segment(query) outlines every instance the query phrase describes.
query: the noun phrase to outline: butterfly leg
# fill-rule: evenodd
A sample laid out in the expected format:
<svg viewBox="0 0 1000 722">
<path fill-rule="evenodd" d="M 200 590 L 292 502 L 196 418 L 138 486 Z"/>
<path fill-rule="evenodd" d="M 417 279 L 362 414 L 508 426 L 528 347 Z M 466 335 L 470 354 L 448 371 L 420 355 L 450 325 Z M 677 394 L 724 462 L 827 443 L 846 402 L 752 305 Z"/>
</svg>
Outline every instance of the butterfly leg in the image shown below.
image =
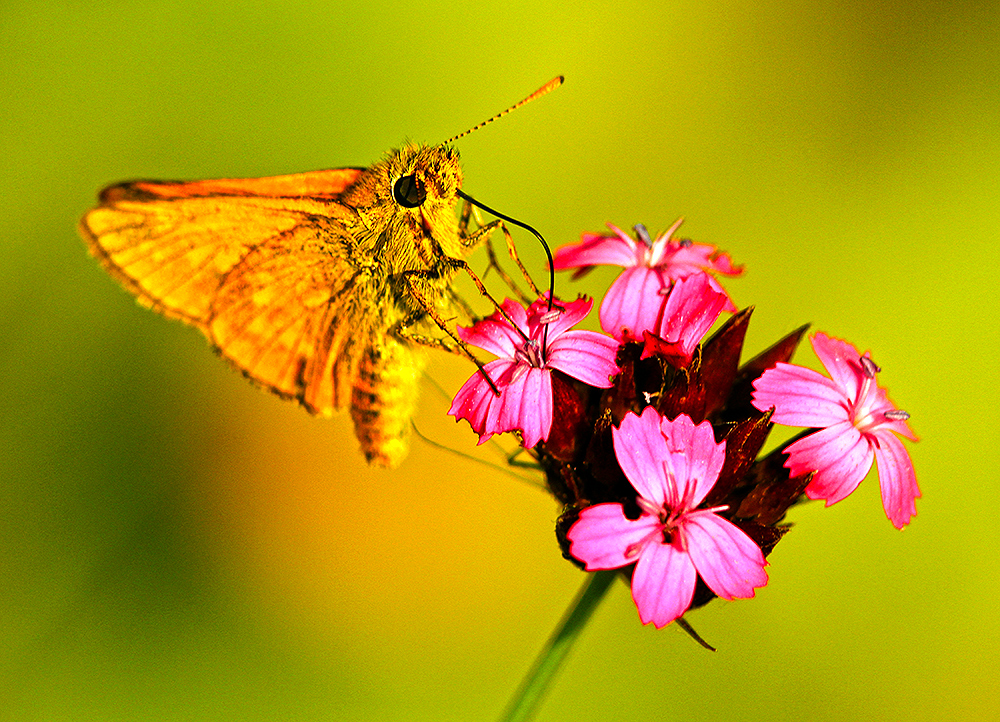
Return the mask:
<svg viewBox="0 0 1000 722">
<path fill-rule="evenodd" d="M 422 345 L 440 349 L 465 356 L 474 363 L 496 396 L 500 397 L 500 391 L 484 367 L 483 363 L 474 355 L 469 346 L 450 329 L 446 321 L 429 302 L 421 287 L 426 281 L 438 279 L 438 273 L 422 270 L 405 271 L 402 276 L 410 294 L 414 297 L 423 309 L 401 320 L 390 329 L 390 333 L 401 339 Z M 413 333 L 408 329 L 426 316 L 430 317 L 439 328 L 443 330 L 450 340 Z"/>
<path fill-rule="evenodd" d="M 463 244 L 468 248 L 473 249 L 485 241 L 485 245 L 489 259 L 489 263 L 486 273 L 491 269 L 495 270 L 500 278 L 525 305 L 534 300 L 522 292 L 499 264 L 497 256 L 492 244 L 492 239 L 488 237 L 493 230 L 499 227 L 504 236 L 509 255 L 517 266 L 536 298 L 540 295 L 538 288 L 531 278 L 520 260 L 510 233 L 502 221 L 497 220 L 484 224 L 478 208 L 474 207 L 467 199 L 463 204 L 459 224 L 460 235 L 463 239 Z M 474 216 L 478 229 L 471 234 L 467 233 L 470 217 Z"/>
<path fill-rule="evenodd" d="M 462 341 L 454 336 L 448 328 L 442 327 L 444 331 L 448 334 L 448 338 L 442 338 L 428 335 L 411 330 L 414 326 L 422 321 L 429 315 L 424 310 L 420 310 L 399 321 L 390 328 L 388 333 L 401 339 L 424 346 L 462 355 L 466 355 L 461 349 Z M 439 320 L 432 317 L 437 326 Z M 440 320 L 444 323 L 444 319 Z"/>
<path fill-rule="evenodd" d="M 496 220 L 483 225 L 477 209 L 467 202 L 463 207 L 463 215 L 460 224 L 460 234 L 463 239 L 463 245 L 471 250 L 477 247 L 481 244 L 485 246 L 489 262 L 483 277 L 493 269 L 504 284 L 527 306 L 533 299 L 528 298 L 517 286 L 509 275 L 499 264 L 490 235 L 497 227 L 501 228 L 508 242 L 508 248 L 512 243 L 509 233 L 501 221 Z M 471 234 L 467 233 L 468 212 L 470 208 L 475 213 L 477 222 L 480 227 Z"/>
<path fill-rule="evenodd" d="M 467 237 L 467 232 L 469 221 L 474 212 L 477 226 L 481 228 L 484 225 L 480 213 L 468 200 L 464 200 L 459 220 L 459 235 L 463 238 Z"/>
<path fill-rule="evenodd" d="M 459 224 L 459 233 L 464 247 L 470 252 L 480 245 L 485 245 L 489 259 L 489 263 L 483 276 L 494 270 L 501 279 L 524 304 L 528 304 L 531 300 L 519 289 L 510 277 L 499 264 L 490 236 L 493 230 L 500 226 L 506 236 L 510 235 L 500 220 L 496 220 L 485 224 L 478 209 L 467 200 L 463 204 Z M 470 234 L 468 230 L 469 221 L 472 216 L 475 220 L 477 229 Z"/>
<path fill-rule="evenodd" d="M 533 299 L 528 297 L 517 285 L 511 277 L 503 269 L 500 265 L 491 239 L 488 239 L 485 245 L 489 261 L 484 277 L 491 269 L 495 271 L 500 278 L 511 290 L 524 305 L 530 304 Z M 501 225 L 506 237 L 508 234 L 507 229 Z"/>
<path fill-rule="evenodd" d="M 477 276 L 468 263 L 463 260 L 446 257 L 441 257 L 441 262 L 450 268 L 452 272 L 463 270 L 468 274 L 482 296 L 486 298 L 493 305 L 496 310 L 519 334 L 524 335 L 517 325 L 502 306 L 489 293 L 481 279 Z M 422 273 L 419 271 L 415 271 L 411 273 Z"/>
<path fill-rule="evenodd" d="M 514 243 L 510 233 L 504 224 L 501 222 L 500 227 L 505 239 L 509 255 L 517 266 L 525 280 L 534 294 L 536 299 L 541 295 L 538 288 L 520 260 Z"/>
</svg>

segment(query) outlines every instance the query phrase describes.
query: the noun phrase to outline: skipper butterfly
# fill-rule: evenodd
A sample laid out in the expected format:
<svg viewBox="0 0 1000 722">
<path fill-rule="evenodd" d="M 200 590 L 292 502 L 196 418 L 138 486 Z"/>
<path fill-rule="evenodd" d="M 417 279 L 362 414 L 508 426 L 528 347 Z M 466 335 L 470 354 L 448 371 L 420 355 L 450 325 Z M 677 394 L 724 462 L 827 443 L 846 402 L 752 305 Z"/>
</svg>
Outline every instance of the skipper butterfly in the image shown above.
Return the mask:
<svg viewBox="0 0 1000 722">
<path fill-rule="evenodd" d="M 463 182 L 458 152 L 449 143 L 561 85 L 559 76 L 521 102 L 440 146 L 407 145 L 367 168 L 344 168 L 262 178 L 173 182 L 141 180 L 113 185 L 100 192 L 99 205 L 83 215 L 79 232 L 103 267 L 145 306 L 201 329 L 217 352 L 253 382 L 285 398 L 296 400 L 311 413 L 326 416 L 349 407 L 361 448 L 370 463 L 395 468 L 405 456 L 422 360 L 414 345 L 422 344 L 463 351 L 464 346 L 444 322 L 457 303 L 450 284 L 470 253 L 485 242 L 498 220 L 469 233 L 467 207 L 460 221 L 454 209 Z"/>
</svg>

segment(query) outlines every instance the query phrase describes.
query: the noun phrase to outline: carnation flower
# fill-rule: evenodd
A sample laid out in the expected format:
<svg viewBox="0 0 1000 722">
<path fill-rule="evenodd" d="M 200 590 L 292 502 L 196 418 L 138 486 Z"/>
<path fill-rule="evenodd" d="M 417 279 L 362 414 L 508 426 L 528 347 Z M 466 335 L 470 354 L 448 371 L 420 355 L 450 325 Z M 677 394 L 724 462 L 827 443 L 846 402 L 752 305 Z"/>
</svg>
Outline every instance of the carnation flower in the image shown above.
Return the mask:
<svg viewBox="0 0 1000 722">
<path fill-rule="evenodd" d="M 642 356 L 644 358 L 659 354 L 682 367 L 690 362 L 695 349 L 730 302 L 727 296 L 712 286 L 713 279 L 708 274 L 700 272 L 675 281 L 667 291 L 665 300 L 650 328 L 642 330 L 645 344 Z M 641 304 L 641 299 L 630 299 L 624 293 L 620 300 L 625 303 Z M 641 320 L 639 325 L 648 325 Z"/>
<path fill-rule="evenodd" d="M 459 327 L 458 332 L 463 341 L 499 356 L 469 378 L 456 395 L 449 413 L 459 419 L 466 419 L 480 438 L 480 445 L 495 433 L 520 430 L 525 447 L 532 447 L 548 438 L 552 424 L 553 408 L 552 372 L 556 370 L 596 388 L 611 387 L 610 377 L 619 372 L 615 359 L 619 344 L 615 339 L 596 332 L 569 329 L 587 316 L 592 306 L 592 299 L 581 299 L 565 304 L 556 301 L 549 312 L 547 295 L 538 299 L 527 309 L 508 298 L 501 306 L 514 325 L 498 311 L 470 328 Z M 500 393 L 498 397 L 483 375 L 488 374 Z"/>
<path fill-rule="evenodd" d="M 766 562 L 760 548 L 739 528 L 716 513 L 728 507 L 697 508 L 713 488 L 725 463 L 725 441 L 716 444 L 712 427 L 707 421 L 696 426 L 685 414 L 672 421 L 663 418 L 650 406 L 639 416 L 629 413 L 612 433 L 615 455 L 626 477 L 638 493 L 639 518 L 629 519 L 621 503 L 606 503 L 585 507 L 567 534 L 570 554 L 586 564 L 587 571 L 619 568 L 635 563 L 631 586 L 641 621 L 660 628 L 682 616 L 692 603 L 698 574 L 715 594 L 724 599 L 753 597 L 755 588 L 767 585 Z"/>
<path fill-rule="evenodd" d="M 825 499 L 828 506 L 850 495 L 870 471 L 873 460 L 877 462 L 883 505 L 887 516 L 896 528 L 904 528 L 916 513 L 915 500 L 920 496 L 911 459 L 897 434 L 913 440 L 917 438 L 907 424 L 908 414 L 896 408 L 875 380 L 878 368 L 867 353 L 861 354 L 849 343 L 818 333 L 809 340 L 832 379 L 807 368 L 780 362 L 754 382 L 753 405 L 762 412 L 774 407 L 773 421 L 792 426 L 812 427 L 819 430 L 787 446 L 786 467 L 795 475 L 817 472 L 804 492 L 810 499 Z"/>
<path fill-rule="evenodd" d="M 656 334 L 663 317 L 669 289 L 676 280 L 707 272 L 734 276 L 742 273 L 742 268 L 733 266 L 728 255 L 717 251 L 715 247 L 671 238 L 682 222 L 681 218 L 665 233 L 652 240 L 643 225 L 634 226 L 639 240 L 633 239 L 620 229 L 608 223 L 615 235 L 583 234 L 582 242 L 557 249 L 553 264 L 556 269 L 581 268 L 575 275 L 579 276 L 595 265 L 606 264 L 624 266 L 625 270 L 610 287 L 601 305 L 600 318 L 602 328 L 620 341 L 628 339 L 642 341 L 645 330 Z M 722 310 L 735 311 L 736 307 L 717 281 L 709 275 L 707 284 L 725 299 Z"/>
</svg>

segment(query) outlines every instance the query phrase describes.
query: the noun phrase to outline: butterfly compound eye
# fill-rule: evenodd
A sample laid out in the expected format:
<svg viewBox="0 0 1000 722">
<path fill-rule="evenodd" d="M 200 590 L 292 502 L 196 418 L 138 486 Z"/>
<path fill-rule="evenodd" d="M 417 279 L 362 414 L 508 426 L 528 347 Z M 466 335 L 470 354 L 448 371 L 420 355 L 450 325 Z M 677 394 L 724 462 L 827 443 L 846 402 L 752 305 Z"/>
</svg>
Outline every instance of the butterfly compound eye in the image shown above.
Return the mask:
<svg viewBox="0 0 1000 722">
<path fill-rule="evenodd" d="M 400 178 L 393 184 L 393 198 L 400 205 L 406 208 L 414 208 L 423 204 L 426 199 L 426 191 L 423 184 L 412 174 Z"/>
</svg>

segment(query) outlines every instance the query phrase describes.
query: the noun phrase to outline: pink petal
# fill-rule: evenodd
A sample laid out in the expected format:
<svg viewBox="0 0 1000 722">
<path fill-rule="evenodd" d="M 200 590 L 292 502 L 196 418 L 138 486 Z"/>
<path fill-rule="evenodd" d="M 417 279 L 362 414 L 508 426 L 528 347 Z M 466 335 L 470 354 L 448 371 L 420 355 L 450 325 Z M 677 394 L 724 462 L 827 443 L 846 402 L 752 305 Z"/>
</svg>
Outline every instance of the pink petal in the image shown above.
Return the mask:
<svg viewBox="0 0 1000 722">
<path fill-rule="evenodd" d="M 523 345 L 523 336 L 497 311 L 490 316 L 478 322 L 472 328 L 457 327 L 458 336 L 467 343 L 474 345 L 500 357 L 512 358 L 516 349 Z M 521 305 L 510 299 L 506 299 L 501 305 L 523 334 L 528 335 L 527 313 Z"/>
<path fill-rule="evenodd" d="M 666 297 L 659 291 L 670 286 L 670 281 L 662 270 L 640 266 L 626 269 L 613 283 L 605 295 L 600 308 L 599 316 L 602 329 L 620 341 L 624 340 L 625 334 L 623 330 L 636 339 L 641 339 L 643 331 L 647 330 L 655 333 L 661 319 Z"/>
<path fill-rule="evenodd" d="M 696 578 L 695 566 L 689 555 L 669 544 L 651 543 L 645 547 L 633 573 L 632 584 L 632 595 L 637 607 L 643 624 L 653 623 L 657 628 L 661 628 L 683 615 L 692 602 Z"/>
<path fill-rule="evenodd" d="M 874 452 L 877 463 L 881 494 L 886 515 L 897 529 L 902 529 L 916 514 L 915 499 L 921 496 L 916 480 L 911 458 L 900 440 L 889 431 L 877 433 L 878 442 L 875 446 Z"/>
<path fill-rule="evenodd" d="M 622 421 L 620 428 L 611 428 L 611 440 L 615 450 L 615 456 L 626 477 L 641 497 L 658 507 L 662 507 L 668 495 L 677 493 L 672 484 L 668 484 L 664 471 L 663 462 L 668 457 L 667 444 L 660 429 L 661 417 L 652 406 L 647 406 L 640 417 L 630 411 Z"/>
<path fill-rule="evenodd" d="M 652 267 L 665 267 L 669 269 L 670 277 L 675 280 L 697 272 L 704 271 L 729 275 L 740 275 L 743 270 L 742 266 L 734 266 L 728 254 L 718 252 L 714 246 L 705 244 L 685 243 L 672 237 L 683 221 L 682 217 L 670 229 L 657 237 L 653 244 L 648 265 Z"/>
<path fill-rule="evenodd" d="M 672 483 L 668 492 L 663 463 L 668 455 L 667 445 L 660 428 L 661 417 L 652 406 L 645 408 L 640 417 L 631 412 L 624 417 L 619 428 L 612 428 L 613 447 L 620 466 L 628 479 L 640 496 L 658 507 L 662 506 L 668 493 L 676 494 Z"/>
<path fill-rule="evenodd" d="M 553 307 L 555 311 L 557 306 L 563 308 L 557 318 L 548 325 L 548 342 L 550 343 L 587 316 L 592 308 L 593 300 L 589 298 L 581 298 L 571 302 L 563 302 L 556 298 Z M 546 292 L 543 296 L 534 302 L 529 310 L 529 315 L 542 315 L 547 313 L 548 293 Z"/>
<path fill-rule="evenodd" d="M 793 426 L 814 427 L 825 427 L 848 419 L 848 406 L 853 400 L 846 397 L 841 389 L 830 379 L 810 369 L 786 363 L 778 363 L 753 382 L 753 404 L 759 411 L 766 411 L 772 406 L 776 407 L 772 422 Z"/>
<path fill-rule="evenodd" d="M 732 276 L 738 276 L 742 274 L 745 268 L 741 265 L 737 266 L 732 262 L 731 258 L 727 253 L 716 251 L 715 246 L 705 246 L 698 244 L 693 244 L 692 247 L 697 249 L 706 248 L 712 249 L 712 253 L 708 254 L 706 258 L 706 264 L 702 267 L 708 272 Z"/>
<path fill-rule="evenodd" d="M 863 376 L 859 360 L 861 355 L 853 345 L 842 340 L 830 337 L 820 331 L 809 339 L 816 354 L 832 378 L 836 386 L 841 389 L 845 396 L 852 402 L 856 399 L 859 388 L 863 381 Z"/>
<path fill-rule="evenodd" d="M 664 462 L 667 472 L 668 483 L 665 503 L 672 509 L 693 509 L 704 499 L 717 480 L 725 459 L 725 442 L 717 443 L 711 424 L 707 420 L 696 426 L 688 416 L 682 415 L 672 421 L 663 418 L 659 427 L 666 440 L 668 455 Z"/>
<path fill-rule="evenodd" d="M 644 514 L 637 520 L 629 520 L 624 515 L 622 505 L 617 503 L 605 503 L 588 507 L 582 510 L 578 519 L 566 534 L 570 542 L 570 554 L 586 564 L 587 571 L 618 568 L 635 562 L 638 558 L 634 551 L 637 545 L 656 531 L 661 525 L 655 516 Z M 630 555 L 626 557 L 626 551 L 633 551 Z"/>
<path fill-rule="evenodd" d="M 629 238 L 619 231 L 618 236 L 607 236 L 590 233 L 583 233 L 581 243 L 562 246 L 556 250 L 553 262 L 553 268 L 558 269 L 599 265 L 614 265 L 626 267 L 635 265 L 637 261 L 637 242 Z"/>
<path fill-rule="evenodd" d="M 654 245 L 654 250 L 648 266 L 653 267 L 661 267 L 667 269 L 671 279 L 676 280 L 699 272 L 714 273 L 733 276 L 742 274 L 743 266 L 734 266 L 726 253 L 720 253 L 713 259 L 716 250 L 714 246 L 703 244 L 695 244 L 684 246 L 675 241 L 658 248 Z"/>
<path fill-rule="evenodd" d="M 480 435 L 479 444 L 483 443 L 495 434 L 509 429 L 499 429 L 497 421 L 500 412 L 502 396 L 498 399 L 480 371 L 478 371 L 469 378 L 456 395 L 447 414 L 455 416 L 457 420 L 464 419 L 469 421 L 473 431 Z M 498 359 L 485 365 L 484 369 L 502 390 L 501 380 L 512 372 L 516 364 L 508 359 Z"/>
<path fill-rule="evenodd" d="M 500 412 L 497 421 L 497 431 L 511 431 L 517 429 L 522 431 L 524 447 L 530 448 L 536 445 L 538 441 L 547 439 L 551 428 L 553 403 L 551 384 L 551 372 L 544 369 L 523 367 L 527 370 L 519 377 L 501 389 Z"/>
<path fill-rule="evenodd" d="M 690 556 L 698 573 L 713 592 L 723 599 L 744 598 L 754 597 L 754 588 L 765 586 L 769 580 L 764 568 L 767 564 L 760 549 L 742 530 L 713 512 L 702 510 L 691 512 L 683 517 L 682 526 Z"/>
<path fill-rule="evenodd" d="M 704 273 L 700 272 L 676 281 L 669 293 L 658 322 L 652 331 L 657 336 L 679 346 L 680 352 L 689 359 L 695 348 L 701 341 L 729 302 L 725 293 L 717 291 L 711 287 L 711 277 Z"/>
<path fill-rule="evenodd" d="M 609 378 L 620 372 L 616 360 L 619 344 L 614 338 L 590 331 L 578 330 L 563 333 L 553 342 L 549 344 L 546 366 L 557 369 L 568 375 L 597 388 L 608 388 L 613 385 Z"/>
<path fill-rule="evenodd" d="M 842 422 L 828 428 L 820 430 L 790 445 L 786 450 L 789 455 L 786 465 L 794 477 L 812 471 L 818 472 L 804 491 L 810 499 L 825 499 L 828 506 L 841 500 L 854 491 L 870 470 L 873 458 L 870 442 L 848 422 Z"/>
</svg>

